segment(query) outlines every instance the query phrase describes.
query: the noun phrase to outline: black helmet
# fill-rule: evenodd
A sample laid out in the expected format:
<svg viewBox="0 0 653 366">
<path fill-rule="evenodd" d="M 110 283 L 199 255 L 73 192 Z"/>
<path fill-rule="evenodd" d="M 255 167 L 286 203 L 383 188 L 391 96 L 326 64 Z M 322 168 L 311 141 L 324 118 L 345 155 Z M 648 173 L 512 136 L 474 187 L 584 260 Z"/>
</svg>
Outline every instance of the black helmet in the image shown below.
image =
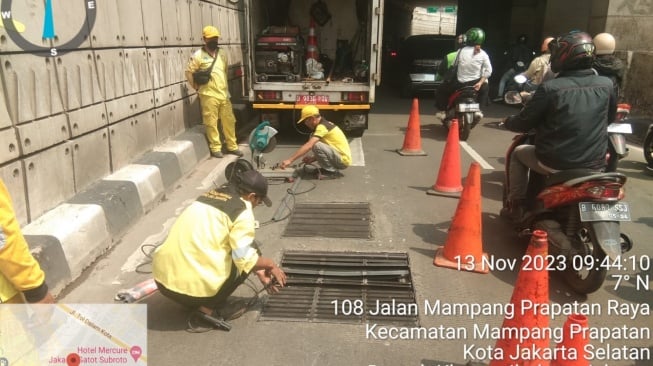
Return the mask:
<svg viewBox="0 0 653 366">
<path fill-rule="evenodd" d="M 475 27 L 474 28 L 470 28 L 465 34 L 466 38 L 466 42 L 468 46 L 482 45 L 484 43 L 485 39 L 485 33 L 481 28 Z"/>
<path fill-rule="evenodd" d="M 551 52 L 550 62 L 552 71 L 557 73 L 562 71 L 569 70 L 590 68 L 595 55 L 595 48 L 590 35 L 584 32 L 574 31 L 559 37 L 549 43 L 549 48 Z"/>
</svg>

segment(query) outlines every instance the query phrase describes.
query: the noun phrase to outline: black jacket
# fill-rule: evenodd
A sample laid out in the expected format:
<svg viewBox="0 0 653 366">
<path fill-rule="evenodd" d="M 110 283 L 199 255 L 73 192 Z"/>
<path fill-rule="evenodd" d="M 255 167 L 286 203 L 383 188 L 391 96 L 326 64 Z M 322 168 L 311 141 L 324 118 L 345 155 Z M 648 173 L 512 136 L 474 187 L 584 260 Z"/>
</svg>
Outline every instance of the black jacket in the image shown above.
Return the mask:
<svg viewBox="0 0 653 366">
<path fill-rule="evenodd" d="M 597 75 L 590 69 L 561 72 L 556 78 L 542 83 L 534 94 L 532 100 L 528 102 L 518 115 L 509 117 L 505 123 L 505 127 L 513 131 L 525 132 L 536 129 L 536 154 L 539 160 L 548 167 L 559 170 L 582 168 L 600 169 L 604 167 L 608 141 L 607 126 L 609 121 L 614 120 L 616 112 L 616 98 L 614 94 L 612 81 L 605 77 Z"/>
<path fill-rule="evenodd" d="M 593 63 L 592 67 L 597 71 L 599 75 L 608 77 L 612 80 L 614 84 L 615 94 L 619 99 L 620 95 L 620 89 L 624 74 L 625 65 L 621 60 L 613 55 L 602 55 L 596 57 Z"/>
</svg>

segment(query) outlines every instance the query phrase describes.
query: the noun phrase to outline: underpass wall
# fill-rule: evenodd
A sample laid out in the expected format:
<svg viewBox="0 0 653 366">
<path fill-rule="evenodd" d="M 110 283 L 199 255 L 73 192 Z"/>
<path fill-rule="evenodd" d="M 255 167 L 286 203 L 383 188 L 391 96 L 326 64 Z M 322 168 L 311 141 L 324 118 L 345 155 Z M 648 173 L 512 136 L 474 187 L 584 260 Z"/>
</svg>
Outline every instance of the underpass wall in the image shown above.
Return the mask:
<svg viewBox="0 0 653 366">
<path fill-rule="evenodd" d="M 189 90 L 183 71 L 192 52 L 202 44 L 201 31 L 204 25 L 216 25 L 222 33 L 221 46 L 228 53 L 231 94 L 234 99 L 243 95 L 242 78 L 244 34 L 240 19 L 244 11 L 242 1 L 212 0 L 167 0 L 55 1 L 48 10 L 42 1 L 2 1 L 2 26 L 0 32 L 0 174 L 11 194 L 19 222 L 24 226 L 85 189 L 98 180 L 116 172 L 155 147 L 201 122 L 198 99 L 194 90 Z"/>
</svg>

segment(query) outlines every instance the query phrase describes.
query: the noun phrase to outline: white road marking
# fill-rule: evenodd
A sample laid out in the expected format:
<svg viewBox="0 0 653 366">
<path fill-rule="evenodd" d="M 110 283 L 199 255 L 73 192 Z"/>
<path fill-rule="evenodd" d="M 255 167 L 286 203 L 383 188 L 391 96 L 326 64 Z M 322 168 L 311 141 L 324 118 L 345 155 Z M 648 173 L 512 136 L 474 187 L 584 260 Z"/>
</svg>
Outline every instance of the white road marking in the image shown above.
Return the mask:
<svg viewBox="0 0 653 366">
<path fill-rule="evenodd" d="M 362 140 L 362 138 L 353 138 L 349 143 L 352 155 L 352 161 L 351 166 L 365 166 L 365 161 Z"/>
<path fill-rule="evenodd" d="M 462 146 L 465 151 L 476 161 L 480 164 L 483 169 L 487 169 L 492 170 L 495 168 L 491 165 L 476 152 L 471 146 L 466 143 L 466 141 L 460 141 L 460 146 Z"/>
</svg>

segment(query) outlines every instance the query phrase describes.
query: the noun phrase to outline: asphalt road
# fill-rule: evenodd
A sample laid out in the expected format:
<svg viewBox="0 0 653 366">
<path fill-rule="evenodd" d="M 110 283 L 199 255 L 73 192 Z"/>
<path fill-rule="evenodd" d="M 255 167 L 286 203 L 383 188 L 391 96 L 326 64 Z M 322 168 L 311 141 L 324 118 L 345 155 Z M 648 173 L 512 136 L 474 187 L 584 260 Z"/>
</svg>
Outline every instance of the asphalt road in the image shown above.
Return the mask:
<svg viewBox="0 0 653 366">
<path fill-rule="evenodd" d="M 271 208 L 259 207 L 254 212 L 262 224 L 256 235 L 264 244 L 263 253 L 278 260 L 284 250 L 363 251 L 400 252 L 408 254 L 417 303 L 420 307 L 419 322 L 422 327 L 464 329 L 464 333 L 449 337 L 441 333 L 434 339 L 385 339 L 362 324 L 268 321 L 259 320 L 260 305 L 233 322 L 231 332 L 188 333 L 185 310 L 158 294 L 144 300 L 148 307 L 148 362 L 153 365 L 416 365 L 461 365 L 474 358 L 487 360 L 486 348 L 495 346 L 496 340 L 491 334 L 474 334 L 475 325 L 500 328 L 504 319 L 497 306 L 487 314 L 477 315 L 425 314 L 425 308 L 436 303 L 495 305 L 509 305 L 519 270 L 497 269 L 485 274 L 454 270 L 432 265 L 435 251 L 444 245 L 459 201 L 455 198 L 426 195 L 437 180 L 447 133 L 433 117 L 435 110 L 429 97 L 420 98 L 420 140 L 426 156 L 404 157 L 395 152 L 402 146 L 411 106 L 411 100 L 397 98 L 389 91 L 381 89 L 370 117 L 370 128 L 362 138 L 351 140 L 356 164 L 345 171 L 344 179 L 325 181 L 303 180 L 297 188 L 296 202 L 369 202 L 372 212 L 372 238 L 368 240 L 318 238 L 290 238 L 282 236 L 287 220 L 269 223 L 291 184 L 276 181 L 269 190 L 275 204 Z M 223 170 L 228 160 L 209 159 L 203 162 L 134 227 L 112 250 L 94 264 L 58 301 L 74 303 L 113 303 L 116 292 L 150 278 L 145 252 L 162 241 L 175 218 L 187 204 L 213 184 L 224 181 Z M 574 295 L 554 272 L 548 277 L 551 304 L 597 304 L 598 311 L 589 316 L 589 326 L 610 333 L 601 340 L 594 336 L 589 342 L 596 349 L 628 347 L 653 351 L 653 341 L 645 331 L 635 336 L 613 333 L 620 327 L 651 329 L 653 320 L 647 310 L 653 302 L 653 293 L 650 288 L 653 269 L 629 268 L 611 275 L 600 290 L 587 296 Z M 484 110 L 485 118 L 471 133 L 469 140 L 461 145 L 460 154 L 463 179 L 473 161 L 481 163 L 481 193 L 482 231 L 479 235 L 483 248 L 490 258 L 520 263 L 527 247 L 498 215 L 501 205 L 504 153 L 514 134 L 496 127 L 498 121 L 517 110 L 512 107 L 493 105 Z M 636 243 L 628 254 L 646 266 L 653 254 L 649 239 L 653 231 L 651 177 L 644 173 L 644 160 L 640 148 L 631 145 L 631 152 L 618 169 L 628 176 L 626 199 L 632 209 L 632 222 L 623 223 L 622 228 Z M 284 131 L 275 150 L 265 156 L 270 165 L 285 159 L 306 138 L 290 131 Z M 626 365 L 652 365 L 652 359 L 617 360 L 624 355 L 616 350 L 605 360 L 594 360 L 593 364 Z M 551 328 L 562 328 L 566 315 L 549 316 Z M 252 291 L 244 287 L 236 292 L 235 297 L 246 299 L 252 296 Z"/>
</svg>

